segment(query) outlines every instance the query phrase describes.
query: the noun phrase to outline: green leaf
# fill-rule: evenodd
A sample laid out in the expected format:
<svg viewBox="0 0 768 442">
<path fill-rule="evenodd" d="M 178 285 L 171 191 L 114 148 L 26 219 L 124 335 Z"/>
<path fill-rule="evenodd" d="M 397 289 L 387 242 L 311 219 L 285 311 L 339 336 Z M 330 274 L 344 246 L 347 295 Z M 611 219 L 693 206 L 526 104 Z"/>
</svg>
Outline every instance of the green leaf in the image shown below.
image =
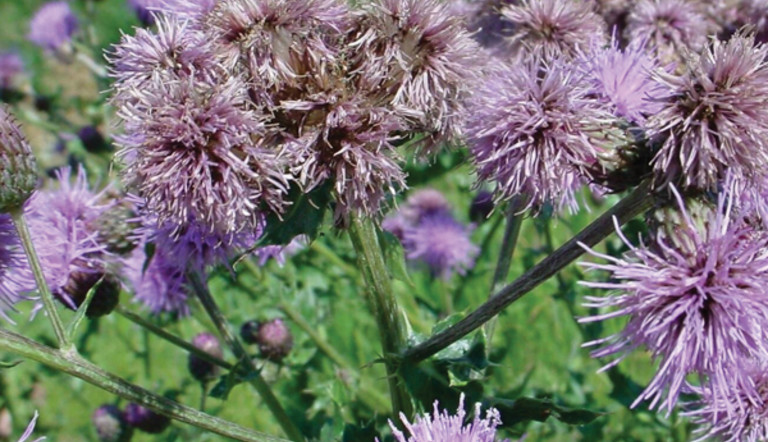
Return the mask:
<svg viewBox="0 0 768 442">
<path fill-rule="evenodd" d="M 9 369 L 15 367 L 23 362 L 23 360 L 16 360 L 18 361 L 14 361 L 8 362 L 0 361 L 0 369 Z"/>
<path fill-rule="evenodd" d="M 505 428 L 522 422 L 531 421 L 545 422 L 548 418 L 552 417 L 570 425 L 585 425 L 605 414 L 584 409 L 572 408 L 556 405 L 552 400 L 533 398 L 521 397 L 513 400 L 496 398 L 492 398 L 488 401 L 488 405 L 498 409 L 501 414 L 501 419 Z"/>
<path fill-rule="evenodd" d="M 272 212 L 268 215 L 265 232 L 255 247 L 270 245 L 285 245 L 289 243 L 297 236 L 304 234 L 312 240 L 316 238 L 327 210 L 330 205 L 332 193 L 333 180 L 326 180 L 323 184 L 308 193 L 304 193 L 294 185 L 289 193 L 289 200 L 294 202 L 282 218 Z"/>
<path fill-rule="evenodd" d="M 253 380 L 259 375 L 259 371 L 249 370 L 249 365 L 244 361 L 240 361 L 231 371 L 224 375 L 222 375 L 216 385 L 210 391 L 209 396 L 223 400 L 226 400 L 232 389 L 241 383 Z"/>
<path fill-rule="evenodd" d="M 407 268 L 404 250 L 398 238 L 390 232 L 379 230 L 379 241 L 381 245 L 386 265 L 392 278 L 403 282 L 412 287 L 416 286 L 409 276 Z"/>
</svg>

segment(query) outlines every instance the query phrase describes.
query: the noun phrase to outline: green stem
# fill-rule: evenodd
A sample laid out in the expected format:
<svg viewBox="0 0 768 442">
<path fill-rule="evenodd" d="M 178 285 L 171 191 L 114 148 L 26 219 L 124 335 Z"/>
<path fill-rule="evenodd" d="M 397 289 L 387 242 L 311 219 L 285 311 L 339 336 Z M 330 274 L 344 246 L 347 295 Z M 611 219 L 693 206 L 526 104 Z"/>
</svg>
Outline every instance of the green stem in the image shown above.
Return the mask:
<svg viewBox="0 0 768 442">
<path fill-rule="evenodd" d="M 23 210 L 20 207 L 9 212 L 18 233 L 22 245 L 25 251 L 39 291 L 42 299 L 45 310 L 53 327 L 57 340 L 59 348 L 69 351 L 76 351 L 74 347 L 71 343 L 67 335 L 66 330 L 56 308 L 55 302 L 47 283 L 39 260 L 33 244 L 29 230 L 24 219 Z"/>
<path fill-rule="evenodd" d="M 521 213 L 527 202 L 528 198 L 522 194 L 513 198 L 509 203 L 507 208 L 506 223 L 503 239 L 492 281 L 489 293 L 489 299 L 495 293 L 502 288 L 508 276 L 517 242 L 521 228 L 524 213 Z M 494 317 L 486 323 L 485 328 L 488 352 L 490 350 L 497 317 Z"/>
<path fill-rule="evenodd" d="M 134 402 L 171 418 L 223 436 L 242 441 L 286 441 L 267 434 L 257 432 L 227 421 L 204 413 L 148 391 L 104 370 L 83 358 L 76 353 L 50 348 L 27 338 L 4 329 L 0 329 L 0 350 L 10 352 L 35 361 L 78 378 L 129 401 Z"/>
<path fill-rule="evenodd" d="M 487 322 L 508 306 L 568 265 L 584 253 L 582 244 L 592 247 L 615 231 L 614 218 L 618 225 L 622 225 L 652 206 L 653 199 L 648 182 L 644 182 L 613 207 L 585 228 L 569 241 L 518 278 L 498 292 L 486 302 L 457 323 L 404 352 L 402 356 L 405 360 L 415 363 L 431 356 L 470 333 Z"/>
<path fill-rule="evenodd" d="M 407 391 L 399 380 L 397 372 L 398 366 L 393 356 L 399 354 L 405 346 L 405 330 L 397 303 L 392 290 L 391 280 L 377 236 L 377 229 L 371 220 L 352 216 L 349 234 L 358 256 L 358 262 L 367 286 L 366 292 L 369 306 L 377 322 L 381 340 L 388 380 L 393 410 L 395 417 L 401 412 L 410 417 L 413 411 Z"/>
<path fill-rule="evenodd" d="M 289 438 L 296 442 L 304 441 L 305 439 L 300 430 L 295 426 L 258 370 L 245 348 L 239 340 L 232 332 L 226 319 L 216 304 L 207 287 L 202 281 L 198 273 L 190 271 L 188 275 L 194 291 L 219 333 L 230 348 L 238 360 L 246 364 L 248 369 L 255 375 L 251 382 L 266 404 L 281 427 Z"/>
<path fill-rule="evenodd" d="M 133 313 L 122 306 L 118 306 L 114 311 L 126 319 L 141 327 L 145 330 L 176 346 L 181 348 L 199 358 L 228 370 L 232 369 L 233 365 L 215 356 L 196 347 L 192 344 L 181 338 L 168 332 L 161 328 L 153 324 L 140 316 Z"/>
</svg>

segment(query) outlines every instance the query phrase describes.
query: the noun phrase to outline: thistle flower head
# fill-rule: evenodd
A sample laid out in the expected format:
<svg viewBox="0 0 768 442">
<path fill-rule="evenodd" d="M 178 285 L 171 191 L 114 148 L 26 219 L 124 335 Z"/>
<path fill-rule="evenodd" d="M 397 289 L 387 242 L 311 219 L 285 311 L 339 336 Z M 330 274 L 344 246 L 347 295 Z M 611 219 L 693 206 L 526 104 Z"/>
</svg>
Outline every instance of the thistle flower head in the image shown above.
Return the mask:
<svg viewBox="0 0 768 442">
<path fill-rule="evenodd" d="M 7 109 L 0 105 L 0 213 L 20 208 L 30 196 L 37 186 L 37 164 L 27 141 L 13 117 Z"/>
<path fill-rule="evenodd" d="M 150 311 L 155 314 L 166 312 L 175 313 L 184 316 L 190 312 L 187 302 L 188 293 L 187 288 L 188 283 L 184 259 L 156 246 L 154 254 L 150 257 L 145 254 L 144 244 L 140 243 L 138 247 L 127 257 L 123 261 L 122 274 L 134 296 L 134 300 L 141 303 Z"/>
<path fill-rule="evenodd" d="M 691 0 L 637 0 L 630 10 L 627 20 L 627 26 L 625 31 L 630 41 L 645 42 L 649 49 L 655 51 L 663 63 L 676 61 L 683 52 L 688 51 L 698 52 L 706 46 L 708 36 L 717 30 L 713 23 L 705 16 L 698 2 Z"/>
<path fill-rule="evenodd" d="M 152 25 L 155 21 L 153 13 L 159 9 L 162 4 L 162 0 L 128 0 L 129 5 L 132 7 L 141 23 L 146 26 Z"/>
<path fill-rule="evenodd" d="M 588 51 L 581 53 L 578 57 L 578 62 L 586 72 L 586 76 L 594 91 L 602 101 L 610 106 L 615 114 L 633 122 L 642 124 L 647 116 L 655 113 L 662 109 L 661 99 L 669 95 L 669 91 L 663 85 L 652 78 L 652 73 L 659 68 L 657 61 L 646 53 L 639 44 L 631 44 L 623 50 L 618 48 L 618 44 L 615 39 L 609 47 L 595 45 Z"/>
<path fill-rule="evenodd" d="M 155 84 L 136 99 L 135 105 L 122 107 L 119 114 L 124 121 L 129 136 L 121 139 L 122 149 L 119 153 L 127 164 L 124 174 L 125 181 L 144 199 L 141 210 L 156 218 L 159 225 L 174 224 L 181 230 L 190 224 L 197 224 L 215 235 L 228 236 L 243 231 L 254 231 L 262 220 L 261 209 L 281 211 L 284 205 L 283 194 L 287 192 L 287 179 L 276 153 L 262 146 L 258 137 L 264 130 L 261 118 L 246 108 L 246 88 L 234 77 L 221 84 L 212 85 L 191 79 Z"/>
<path fill-rule="evenodd" d="M 151 434 L 158 434 L 163 432 L 171 423 L 171 419 L 163 415 L 155 412 L 141 405 L 134 403 L 129 403 L 125 408 L 123 414 L 125 420 L 127 424 L 141 431 Z"/>
<path fill-rule="evenodd" d="M 258 331 L 255 337 L 255 342 L 258 346 L 262 357 L 278 362 L 285 358 L 290 352 L 293 347 L 293 337 L 290 330 L 283 320 L 279 318 L 277 318 L 260 323 L 258 327 Z"/>
<path fill-rule="evenodd" d="M 737 366 L 730 368 L 734 372 L 744 373 L 744 376 L 738 376 L 735 381 L 730 381 L 728 395 L 715 396 L 706 389 L 697 389 L 701 396 L 693 405 L 698 407 L 683 414 L 692 418 L 699 426 L 694 432 L 700 436 L 697 440 L 706 440 L 715 439 L 730 442 L 744 441 L 755 442 L 768 439 L 768 368 L 765 361 L 761 361 L 749 358 L 744 360 Z"/>
<path fill-rule="evenodd" d="M 513 4 L 506 6 L 501 10 L 503 17 L 513 23 L 515 31 L 510 38 L 511 43 L 524 49 L 527 55 L 535 58 L 550 54 L 561 54 L 569 57 L 575 55 L 577 48 L 587 48 L 596 41 L 601 44 L 606 41 L 606 25 L 603 19 L 593 11 L 592 5 L 582 0 L 523 0 L 517 4 Z"/>
<path fill-rule="evenodd" d="M 736 35 L 727 42 L 714 41 L 711 47 L 689 61 L 684 74 L 677 76 L 660 73 L 655 78 L 672 91 L 672 95 L 664 102 L 661 110 L 646 122 L 647 133 L 662 145 L 653 160 L 656 186 L 672 183 L 703 189 L 715 189 L 728 170 L 750 183 L 764 179 L 768 173 L 768 108 L 764 105 L 768 100 L 768 47 L 755 45 L 752 37 Z"/>
<path fill-rule="evenodd" d="M 501 423 L 500 413 L 495 408 L 487 409 L 485 419 L 481 417 L 481 403 L 475 403 L 475 411 L 473 419 L 468 425 L 463 424 L 467 413 L 464 409 L 464 393 L 460 397 L 457 413 L 453 415 L 449 414 L 447 410 L 440 410 L 438 401 L 434 402 L 432 415 L 426 414 L 420 415 L 411 423 L 404 414 L 400 412 L 400 418 L 411 436 L 406 436 L 390 419 L 389 424 L 395 437 L 398 442 L 419 442 L 442 441 L 469 442 L 495 442 L 497 428 Z"/>
<path fill-rule="evenodd" d="M 0 90 L 13 88 L 16 79 L 24 70 L 24 64 L 18 53 L 9 51 L 7 52 L 0 52 Z"/>
<path fill-rule="evenodd" d="M 496 181 L 497 198 L 504 200 L 519 194 L 527 194 L 530 208 L 549 202 L 555 203 L 559 208 L 565 205 L 575 208 L 574 189 L 584 183 L 587 169 L 596 162 L 598 149 L 590 134 L 613 118 L 602 105 L 589 95 L 589 88 L 582 75 L 567 67 L 560 58 L 544 62 L 527 62 L 512 66 L 504 66 L 488 78 L 470 103 L 466 134 L 479 179 Z"/>
<path fill-rule="evenodd" d="M 418 224 L 422 219 L 426 217 L 446 214 L 450 214 L 451 210 L 450 204 L 442 193 L 434 189 L 428 188 L 424 188 L 416 191 L 410 194 L 404 206 L 401 208 L 400 213 L 410 224 Z"/>
<path fill-rule="evenodd" d="M 220 368 L 216 365 L 190 352 L 188 359 L 188 369 L 194 378 L 202 382 L 207 382 L 217 378 L 220 373 Z M 223 358 L 223 353 L 218 338 L 210 333 L 204 332 L 198 334 L 193 338 L 192 343 L 195 347 L 217 358 Z"/>
<path fill-rule="evenodd" d="M 604 270 L 610 273 L 611 282 L 583 282 L 588 287 L 612 290 L 616 293 L 607 297 L 588 297 L 587 307 L 611 309 L 605 313 L 580 319 L 582 323 L 621 317 L 627 317 L 626 327 L 617 334 L 584 345 L 602 345 L 591 354 L 595 357 L 619 356 L 606 369 L 618 363 L 632 351 L 644 346 L 659 363 L 658 371 L 633 405 L 647 399 L 655 406 L 671 411 L 681 392 L 688 391 L 687 376 L 696 375 L 713 398 L 727 398 L 730 394 L 730 382 L 742 374 L 731 369 L 745 356 L 764 358 L 768 353 L 768 305 L 765 301 L 765 288 L 768 283 L 768 234 L 749 226 L 740 214 L 732 213 L 732 193 L 726 192 L 719 196 L 717 207 L 698 219 L 693 217 L 675 191 L 680 211 L 680 221 L 657 234 L 650 245 L 632 245 L 622 236 L 630 251 L 621 259 L 588 251 L 607 260 L 608 264 L 584 263 L 587 268 Z"/>
<path fill-rule="evenodd" d="M 436 0 L 380 0 L 371 4 L 363 13 L 359 33 L 352 45 L 359 55 L 355 63 L 360 75 L 392 105 L 400 115 L 409 120 L 413 126 L 412 130 L 422 130 L 430 133 L 436 141 L 458 135 L 459 126 L 463 113 L 463 104 L 479 74 L 480 49 L 457 17 L 451 15 L 447 6 Z"/>
<path fill-rule="evenodd" d="M 449 213 L 440 213 L 434 215 L 422 217 L 418 224 L 405 229 L 403 233 L 403 245 L 406 251 L 407 258 L 411 260 L 420 260 L 426 263 L 433 275 L 448 279 L 454 273 L 463 274 L 474 266 L 474 261 L 479 252 L 479 248 L 472 243 L 469 237 L 472 229 L 465 226 L 458 222 Z"/>
<path fill-rule="evenodd" d="M 70 42 L 73 34 L 78 30 L 79 26 L 77 19 L 71 10 L 68 3 L 64 0 L 45 3 L 42 7 L 40 7 L 30 21 L 29 28 L 28 39 L 44 49 L 51 51 L 57 51 Z"/>
<path fill-rule="evenodd" d="M 133 432 L 132 428 L 128 427 L 123 417 L 122 413 L 117 406 L 110 404 L 106 404 L 97 408 L 92 415 L 91 419 L 94 427 L 101 442 L 126 442 L 130 440 Z"/>
</svg>

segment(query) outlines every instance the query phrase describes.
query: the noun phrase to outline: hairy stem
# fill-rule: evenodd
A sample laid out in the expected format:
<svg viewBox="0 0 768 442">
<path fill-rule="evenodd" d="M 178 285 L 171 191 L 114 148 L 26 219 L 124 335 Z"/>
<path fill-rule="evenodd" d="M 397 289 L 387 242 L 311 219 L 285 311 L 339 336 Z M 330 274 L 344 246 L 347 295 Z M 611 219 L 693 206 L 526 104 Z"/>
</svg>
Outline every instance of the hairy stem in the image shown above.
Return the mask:
<svg viewBox="0 0 768 442">
<path fill-rule="evenodd" d="M 146 390 L 104 370 L 83 358 L 73 351 L 57 350 L 43 345 L 15 333 L 0 328 L 0 349 L 36 361 L 80 379 L 127 400 L 134 402 L 171 418 L 223 436 L 242 441 L 286 441 L 267 434 L 254 431 L 225 420 L 206 414 Z"/>
<path fill-rule="evenodd" d="M 585 252 L 579 242 L 591 247 L 604 239 L 614 232 L 614 217 L 620 226 L 653 205 L 653 199 L 648 183 L 644 182 L 613 207 L 586 227 L 573 238 L 510 284 L 506 286 L 494 295 L 486 302 L 457 323 L 404 352 L 402 357 L 409 362 L 418 362 L 431 356 L 470 333 L 487 322 L 508 306 L 571 263 Z"/>
<path fill-rule="evenodd" d="M 247 351 L 240 341 L 231 330 L 228 322 L 220 310 L 207 287 L 196 272 L 190 271 L 188 274 L 194 291 L 221 336 L 230 348 L 238 360 L 246 364 L 250 371 L 255 374 L 251 382 L 281 427 L 289 438 L 296 442 L 300 442 L 305 440 L 301 432 L 294 424 L 283 408 L 267 383 L 262 377 Z"/>
<path fill-rule="evenodd" d="M 20 240 L 28 259 L 37 286 L 41 296 L 46 313 L 51 323 L 60 349 L 74 350 L 65 328 L 56 308 L 55 301 L 46 281 L 41 265 L 33 244 L 29 230 L 25 221 L 22 208 L 18 208 L 9 212 L 19 235 Z"/>
<path fill-rule="evenodd" d="M 393 356 L 401 352 L 405 345 L 405 330 L 397 303 L 392 290 L 391 280 L 377 235 L 377 229 L 372 220 L 352 216 L 351 225 L 348 232 L 358 256 L 358 262 L 367 286 L 366 291 L 368 303 L 377 323 L 381 340 L 393 411 L 395 416 L 402 412 L 409 416 L 413 413 L 409 396 L 403 385 L 399 380 L 397 373 L 398 366 Z"/>
</svg>

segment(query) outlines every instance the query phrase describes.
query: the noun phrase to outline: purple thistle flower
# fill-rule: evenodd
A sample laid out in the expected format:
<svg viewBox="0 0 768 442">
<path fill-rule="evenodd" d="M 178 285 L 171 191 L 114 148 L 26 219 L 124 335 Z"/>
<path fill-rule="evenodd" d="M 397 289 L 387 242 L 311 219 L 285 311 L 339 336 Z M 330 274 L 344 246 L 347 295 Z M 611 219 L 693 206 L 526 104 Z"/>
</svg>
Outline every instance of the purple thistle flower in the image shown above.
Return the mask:
<svg viewBox="0 0 768 442">
<path fill-rule="evenodd" d="M 581 282 L 588 287 L 617 291 L 608 297 L 588 297 L 585 306 L 593 308 L 611 308 L 609 312 L 579 319 L 581 323 L 626 317 L 627 322 L 622 332 L 586 344 L 602 346 L 590 354 L 598 358 L 616 355 L 617 359 L 605 366 L 603 371 L 617 364 L 635 349 L 645 347 L 659 363 L 659 369 L 632 406 L 649 399 L 652 407 L 672 409 L 681 393 L 692 390 L 686 379 L 691 375 L 698 375 L 709 395 L 717 400 L 730 400 L 732 380 L 743 381 L 744 374 L 733 370 L 745 356 L 760 358 L 768 357 L 768 299 L 764 291 L 768 283 L 768 233 L 756 230 L 746 223 L 740 214 L 732 213 L 733 183 L 729 181 L 729 192 L 721 194 L 716 208 L 709 210 L 705 217 L 694 219 L 686 209 L 680 195 L 673 189 L 680 211 L 680 220 L 658 232 L 650 245 L 632 246 L 617 227 L 617 233 L 631 250 L 622 258 L 607 256 L 586 248 L 592 255 L 608 260 L 609 264 L 581 263 L 588 268 L 608 271 L 611 282 Z"/>
<path fill-rule="evenodd" d="M 127 102 L 135 102 L 144 89 L 159 83 L 175 81 L 193 76 L 201 81 L 209 81 L 214 82 L 224 75 L 222 68 L 217 65 L 214 45 L 195 26 L 193 22 L 168 15 L 158 15 L 155 31 L 144 29 L 137 29 L 135 35 L 123 35 L 120 43 L 114 47 L 114 51 L 108 56 L 111 66 L 111 75 L 115 80 L 113 101 L 118 107 Z"/>
<path fill-rule="evenodd" d="M 706 389 L 700 389 L 700 397 L 695 404 L 699 407 L 683 414 L 692 418 L 700 426 L 693 432 L 700 435 L 697 441 L 714 439 L 729 442 L 745 441 L 754 442 L 768 439 L 768 368 L 765 361 L 761 362 L 753 359 L 748 359 L 740 362 L 739 366 L 731 367 L 731 371 L 745 374 L 730 383 L 728 394 L 721 397 L 715 397 Z"/>
<path fill-rule="evenodd" d="M 56 1 L 44 4 L 35 14 L 30 21 L 28 39 L 39 46 L 50 51 L 56 51 L 60 49 L 71 41 L 72 36 L 79 28 L 78 21 L 66 1 Z"/>
<path fill-rule="evenodd" d="M 184 258 L 174 255 L 159 247 L 155 247 L 155 251 L 149 263 L 142 243 L 123 261 L 122 273 L 134 295 L 134 299 L 142 304 L 154 314 L 165 312 L 177 313 L 182 316 L 186 316 L 189 312 L 187 287 L 188 283 Z"/>
<path fill-rule="evenodd" d="M 463 16 L 467 23 L 467 29 L 472 33 L 472 37 L 484 47 L 499 50 L 494 52 L 503 53 L 508 48 L 504 44 L 506 37 L 510 37 L 514 30 L 514 25 L 509 21 L 504 19 L 500 12 L 503 6 L 513 3 L 516 0 L 483 0 L 479 1 L 461 0 L 455 0 L 450 4 L 451 12 L 455 15 Z"/>
<path fill-rule="evenodd" d="M 526 62 L 513 66 L 503 66 L 490 76 L 478 91 L 470 104 L 466 132 L 479 180 L 495 180 L 497 197 L 503 200 L 521 194 L 529 195 L 529 207 L 535 207 L 550 202 L 561 208 L 564 204 L 576 209 L 574 190 L 585 182 L 587 169 L 595 164 L 599 151 L 590 134 L 614 119 L 600 103 L 589 95 L 589 88 L 582 75 L 575 72 L 558 58 L 550 61 Z"/>
<path fill-rule="evenodd" d="M 143 25 L 148 26 L 152 25 L 155 21 L 153 13 L 161 8 L 163 0 L 128 0 L 128 2 L 131 7 L 136 13 L 139 20 Z"/>
<path fill-rule="evenodd" d="M 429 132 L 434 139 L 426 141 L 427 147 L 434 141 L 459 135 L 460 122 L 463 115 L 463 103 L 480 73 L 478 68 L 482 63 L 480 47 L 475 43 L 459 19 L 451 14 L 448 6 L 435 0 L 378 0 L 364 10 L 359 32 L 351 46 L 359 55 L 355 63 L 359 65 L 360 76 L 370 85 L 371 90 L 379 90 L 401 116 L 413 124 L 412 130 Z"/>
<path fill-rule="evenodd" d="M 153 82 L 132 106 L 123 106 L 118 114 L 124 121 L 129 136 L 121 139 L 121 155 L 127 164 L 124 174 L 125 181 L 135 188 L 143 201 L 142 210 L 156 218 L 159 225 L 173 224 L 183 231 L 189 224 L 199 225 L 214 235 L 225 237 L 244 231 L 254 231 L 262 221 L 261 209 L 270 209 L 280 213 L 284 207 L 283 197 L 288 187 L 286 175 L 276 153 L 264 147 L 257 137 L 265 131 L 259 115 L 246 109 L 247 98 L 245 85 L 235 77 L 225 83 L 212 86 L 190 78 L 173 82 Z"/>
<path fill-rule="evenodd" d="M 636 123 L 642 124 L 647 116 L 659 112 L 662 107 L 661 99 L 666 97 L 671 93 L 665 86 L 652 78 L 652 73 L 659 68 L 658 63 L 645 52 L 640 45 L 632 44 L 624 50 L 618 49 L 618 43 L 614 40 L 610 47 L 593 46 L 591 50 L 579 55 L 578 60 L 583 67 L 593 90 L 603 102 L 609 104 L 615 114 Z"/>
<path fill-rule="evenodd" d="M 464 442 L 495 442 L 497 429 L 501 422 L 500 413 L 494 408 L 487 409 L 485 418 L 481 418 L 481 403 L 476 403 L 473 421 L 465 426 L 464 421 L 467 413 L 464 409 L 464 393 L 460 397 L 458 409 L 456 415 L 450 415 L 447 410 L 439 411 L 437 399 L 433 405 L 433 415 L 425 414 L 417 416 L 412 424 L 404 414 L 400 412 L 400 418 L 411 436 L 406 436 L 390 419 L 389 424 L 395 437 L 398 442 L 422 442 L 441 441 Z"/>
<path fill-rule="evenodd" d="M 5 89 L 12 89 L 16 79 L 24 70 L 24 65 L 22 60 L 18 53 L 14 52 L 2 52 L 0 55 L 0 90 Z"/>
<path fill-rule="evenodd" d="M 192 19 L 197 19 L 213 10 L 213 9 L 218 2 L 218 0 L 160 0 L 161 4 L 160 9 L 171 15 L 175 15 L 181 18 Z"/>
<path fill-rule="evenodd" d="M 0 213 L 0 306 L 0 315 L 9 322 L 14 323 L 7 315 L 5 309 L 12 310 L 15 303 L 26 298 L 21 296 L 21 292 L 33 290 L 34 286 L 33 278 L 22 247 L 10 215 Z"/>
<path fill-rule="evenodd" d="M 714 41 L 711 47 L 688 62 L 686 71 L 680 77 L 657 72 L 656 79 L 673 92 L 670 98 L 663 103 L 663 108 L 646 122 L 647 135 L 662 145 L 653 160 L 656 185 L 660 187 L 670 183 L 702 189 L 714 189 L 729 170 L 748 182 L 763 181 L 768 175 L 768 109 L 765 105 L 768 100 L 768 47 L 754 44 L 754 38 L 736 35 L 727 42 Z"/>
<path fill-rule="evenodd" d="M 637 0 L 632 7 L 627 19 L 627 26 L 625 32 L 631 42 L 645 42 L 650 49 L 656 52 L 662 63 L 676 61 L 681 53 L 689 49 L 697 53 L 706 45 L 708 36 L 717 31 L 716 27 L 705 15 L 703 10 L 697 2 L 689 0 Z"/>
<path fill-rule="evenodd" d="M 434 189 L 424 188 L 413 192 L 408 198 L 405 205 L 401 208 L 400 213 L 410 225 L 416 225 L 423 219 L 430 216 L 436 216 L 450 214 L 451 210 L 450 205 L 442 193 Z"/>
<path fill-rule="evenodd" d="M 607 40 L 606 31 L 606 25 L 602 17 L 595 13 L 591 4 L 581 0 L 523 0 L 518 4 L 512 4 L 505 7 L 501 10 L 502 16 L 514 24 L 515 31 L 510 38 L 510 43 L 514 46 L 523 48 L 530 57 L 538 58 L 544 55 L 561 54 L 569 57 L 575 55 L 577 48 L 586 48 L 593 44 L 601 44 Z"/>
<path fill-rule="evenodd" d="M 108 267 L 108 253 L 105 246 L 97 241 L 98 233 L 93 227 L 95 221 L 112 207 L 111 203 L 103 203 L 105 190 L 94 194 L 89 188 L 84 169 L 80 168 L 74 181 L 70 184 L 70 168 L 64 168 L 56 172 L 59 184 L 59 189 L 39 191 L 30 198 L 25 210 L 31 236 L 43 269 L 43 273 L 52 293 L 68 307 L 75 309 L 84 298 L 85 293 L 104 275 Z"/>
<path fill-rule="evenodd" d="M 403 245 L 405 249 L 407 258 L 413 260 L 420 260 L 426 263 L 433 275 L 446 279 L 450 278 L 454 272 L 462 275 L 475 265 L 475 258 L 481 250 L 468 238 L 472 229 L 462 225 L 448 213 L 441 212 L 437 214 L 422 217 L 417 224 L 403 229 Z"/>
</svg>

